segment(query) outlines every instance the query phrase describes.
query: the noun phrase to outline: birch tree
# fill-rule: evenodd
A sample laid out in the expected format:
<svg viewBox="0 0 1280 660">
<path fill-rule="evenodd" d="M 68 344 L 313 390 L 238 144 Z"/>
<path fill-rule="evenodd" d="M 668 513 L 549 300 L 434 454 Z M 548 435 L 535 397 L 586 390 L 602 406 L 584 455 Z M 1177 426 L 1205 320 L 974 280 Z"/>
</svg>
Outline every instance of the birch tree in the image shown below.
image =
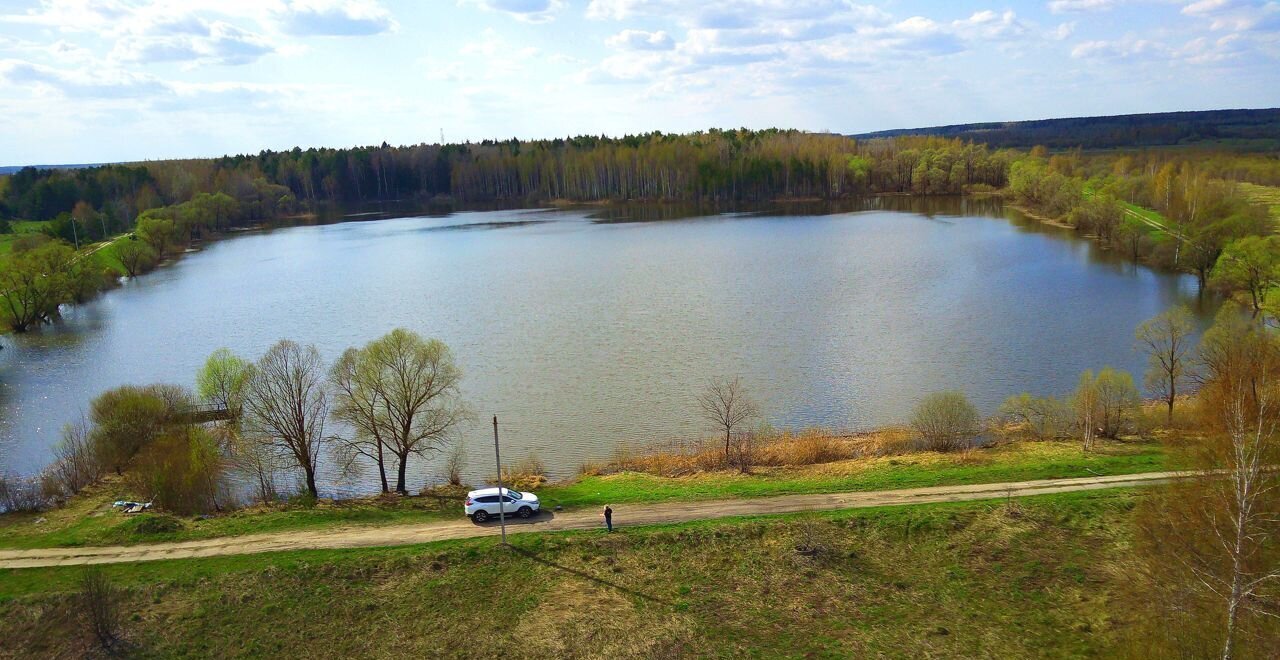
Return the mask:
<svg viewBox="0 0 1280 660">
<path fill-rule="evenodd" d="M 1087 370 L 1082 373 L 1076 390 L 1072 399 L 1072 407 L 1075 413 L 1076 421 L 1082 432 L 1083 451 L 1087 452 L 1092 450 L 1094 443 L 1098 421 L 1101 415 L 1100 395 L 1092 371 Z"/>
<path fill-rule="evenodd" d="M 1272 468 L 1280 457 L 1276 432 L 1280 417 L 1280 342 L 1265 326 L 1245 321 L 1229 307 L 1205 337 L 1200 356 L 1207 378 L 1201 394 L 1208 421 L 1220 433 L 1220 441 L 1210 445 L 1209 464 L 1226 473 L 1221 479 L 1210 476 L 1210 486 L 1200 504 L 1221 561 L 1195 561 L 1189 565 L 1199 585 L 1221 599 L 1225 611 L 1222 658 L 1234 657 L 1237 628 L 1244 613 L 1273 619 L 1280 626 L 1280 592 L 1280 561 L 1263 551 L 1280 533 L 1280 480 Z"/>
</svg>

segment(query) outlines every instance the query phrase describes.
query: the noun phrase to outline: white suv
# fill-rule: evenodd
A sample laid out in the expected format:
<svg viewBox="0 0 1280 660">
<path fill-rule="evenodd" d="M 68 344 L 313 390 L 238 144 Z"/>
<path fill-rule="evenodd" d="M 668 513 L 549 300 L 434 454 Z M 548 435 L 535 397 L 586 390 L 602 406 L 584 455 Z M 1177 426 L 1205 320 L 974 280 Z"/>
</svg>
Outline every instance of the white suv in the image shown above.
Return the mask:
<svg viewBox="0 0 1280 660">
<path fill-rule="evenodd" d="M 502 512 L 507 516 L 516 516 L 526 519 L 538 514 L 540 503 L 538 497 L 532 493 L 492 487 L 469 492 L 465 501 L 465 513 L 476 523 L 482 523 L 493 517 L 498 517 L 500 513 L 499 493 L 503 493 Z"/>
</svg>

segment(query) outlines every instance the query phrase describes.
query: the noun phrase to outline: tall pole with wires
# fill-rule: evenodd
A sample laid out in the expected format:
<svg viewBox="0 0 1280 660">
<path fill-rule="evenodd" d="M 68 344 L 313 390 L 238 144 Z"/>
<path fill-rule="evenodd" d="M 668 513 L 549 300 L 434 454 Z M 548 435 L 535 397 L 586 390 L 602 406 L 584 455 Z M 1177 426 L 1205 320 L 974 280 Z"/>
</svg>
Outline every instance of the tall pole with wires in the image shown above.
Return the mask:
<svg viewBox="0 0 1280 660">
<path fill-rule="evenodd" d="M 498 489 L 499 515 L 501 530 L 502 542 L 503 546 L 507 544 L 505 527 L 505 495 L 502 478 L 499 442 L 498 435 L 498 421 L 495 414 L 493 419 L 495 458 L 497 471 Z"/>
</svg>

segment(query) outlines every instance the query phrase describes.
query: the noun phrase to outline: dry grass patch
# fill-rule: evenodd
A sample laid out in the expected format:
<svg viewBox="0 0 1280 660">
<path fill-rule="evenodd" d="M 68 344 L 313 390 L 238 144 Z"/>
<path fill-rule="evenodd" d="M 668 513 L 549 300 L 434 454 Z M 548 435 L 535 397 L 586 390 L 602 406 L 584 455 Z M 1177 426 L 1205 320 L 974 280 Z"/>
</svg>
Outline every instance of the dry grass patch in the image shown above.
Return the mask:
<svg viewBox="0 0 1280 660">
<path fill-rule="evenodd" d="M 776 468 L 818 465 L 875 456 L 891 455 L 908 451 L 911 431 L 903 428 L 888 428 L 866 433 L 843 434 L 821 429 L 758 433 L 751 444 L 751 464 L 756 467 Z M 583 466 L 583 474 L 598 475 L 622 472 L 636 472 L 668 477 L 681 477 L 699 473 L 735 469 L 727 460 L 720 439 L 689 441 L 671 441 L 640 447 L 621 445 L 615 450 L 612 460 L 605 464 L 588 464 Z"/>
</svg>

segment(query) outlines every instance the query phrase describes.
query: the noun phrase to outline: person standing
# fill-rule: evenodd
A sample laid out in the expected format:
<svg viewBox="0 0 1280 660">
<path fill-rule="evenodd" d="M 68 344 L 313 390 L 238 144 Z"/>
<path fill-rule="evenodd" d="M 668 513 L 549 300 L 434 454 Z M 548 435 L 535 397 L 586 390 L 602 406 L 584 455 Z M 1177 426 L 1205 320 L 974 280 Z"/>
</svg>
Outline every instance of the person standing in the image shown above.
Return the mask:
<svg viewBox="0 0 1280 660">
<path fill-rule="evenodd" d="M 612 532 L 612 515 L 613 511 L 609 505 L 605 505 L 603 513 L 604 517 L 606 526 L 608 532 Z"/>
</svg>

